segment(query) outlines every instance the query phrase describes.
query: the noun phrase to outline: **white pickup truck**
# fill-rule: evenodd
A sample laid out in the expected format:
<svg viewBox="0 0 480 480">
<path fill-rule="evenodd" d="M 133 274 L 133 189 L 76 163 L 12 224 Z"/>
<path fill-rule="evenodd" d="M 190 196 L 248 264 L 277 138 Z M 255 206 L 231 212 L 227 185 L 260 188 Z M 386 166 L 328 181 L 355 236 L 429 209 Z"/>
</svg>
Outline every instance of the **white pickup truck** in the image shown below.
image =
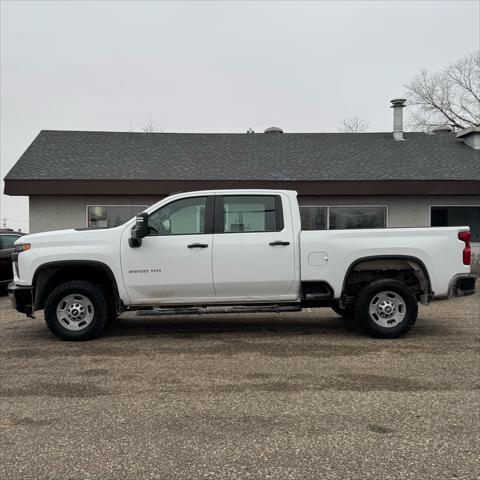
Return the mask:
<svg viewBox="0 0 480 480">
<path fill-rule="evenodd" d="M 473 294 L 476 278 L 470 274 L 470 232 L 468 227 L 420 228 L 302 231 L 296 192 L 279 190 L 221 190 L 183 193 L 167 197 L 124 224 L 113 228 L 61 230 L 23 236 L 16 242 L 13 259 L 14 281 L 8 286 L 14 307 L 32 318 L 37 310 L 43 309 L 48 327 L 58 337 L 65 340 L 87 340 L 98 336 L 109 319 L 115 318 L 126 310 L 154 310 L 157 315 L 168 314 L 293 311 L 306 307 L 331 307 L 342 316 L 355 318 L 359 325 L 374 337 L 393 338 L 406 334 L 416 321 L 418 303 L 429 304 L 432 299 Z"/>
</svg>

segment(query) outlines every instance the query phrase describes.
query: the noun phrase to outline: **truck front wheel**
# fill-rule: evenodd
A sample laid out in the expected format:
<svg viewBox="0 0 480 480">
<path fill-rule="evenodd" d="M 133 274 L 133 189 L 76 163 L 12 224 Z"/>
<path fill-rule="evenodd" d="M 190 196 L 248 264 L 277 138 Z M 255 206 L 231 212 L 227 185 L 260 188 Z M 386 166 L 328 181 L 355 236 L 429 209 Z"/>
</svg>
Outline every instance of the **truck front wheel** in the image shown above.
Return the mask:
<svg viewBox="0 0 480 480">
<path fill-rule="evenodd" d="M 70 281 L 56 287 L 47 298 L 44 310 L 47 326 L 54 335 L 63 340 L 74 341 L 90 340 L 99 336 L 104 327 L 109 315 L 107 298 L 101 288 L 89 282 L 83 281 Z"/>
<path fill-rule="evenodd" d="M 399 281 L 391 279 L 381 279 L 373 282 L 364 287 L 358 295 L 354 303 L 355 312 L 355 316 L 361 327 L 371 335 L 377 338 L 397 338 L 406 334 L 413 326 L 417 318 L 418 310 L 417 300 L 409 288 L 403 283 Z"/>
</svg>

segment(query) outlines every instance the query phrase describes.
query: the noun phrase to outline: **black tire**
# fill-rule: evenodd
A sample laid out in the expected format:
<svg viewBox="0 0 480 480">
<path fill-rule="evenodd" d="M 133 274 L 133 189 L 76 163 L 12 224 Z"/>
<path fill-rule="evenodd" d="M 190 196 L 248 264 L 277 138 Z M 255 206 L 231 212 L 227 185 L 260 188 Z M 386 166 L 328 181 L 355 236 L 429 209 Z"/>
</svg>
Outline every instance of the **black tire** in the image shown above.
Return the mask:
<svg viewBox="0 0 480 480">
<path fill-rule="evenodd" d="M 353 305 L 346 308 L 341 308 L 338 304 L 334 304 L 336 305 L 331 306 L 332 310 L 340 316 L 344 318 L 345 319 L 353 319 L 354 317 L 354 310 Z"/>
<path fill-rule="evenodd" d="M 70 281 L 56 287 L 47 298 L 44 309 L 46 323 L 49 329 L 54 335 L 63 340 L 72 341 L 82 341 L 94 339 L 100 335 L 109 317 L 109 313 L 108 301 L 102 289 L 92 283 L 84 281 Z M 77 295 L 81 298 L 87 298 L 92 307 L 92 312 L 90 312 L 93 317 L 87 326 L 76 331 L 66 328 L 57 315 L 57 308 L 60 308 L 60 302 L 70 295 Z"/>
<path fill-rule="evenodd" d="M 404 335 L 412 328 L 416 321 L 418 312 L 418 306 L 416 298 L 408 287 L 403 283 L 399 281 L 391 279 L 380 279 L 372 282 L 362 289 L 356 298 L 354 306 L 355 310 L 355 316 L 361 328 L 375 338 L 398 338 Z M 395 316 L 398 311 L 400 317 L 403 310 L 403 319 L 399 320 L 395 320 L 387 315 L 387 318 L 380 317 L 378 313 L 381 303 L 379 299 L 384 298 L 388 302 L 388 294 L 394 299 L 398 297 L 404 302 L 396 307 Z M 393 326 L 383 326 L 378 323 L 391 323 Z M 374 311 L 371 315 L 370 306 Z M 394 303 L 398 300 L 391 300 Z"/>
<path fill-rule="evenodd" d="M 107 322 L 112 322 L 116 320 L 120 316 L 117 312 L 116 306 L 114 302 L 110 300 L 110 299 L 104 289 L 103 291 L 104 295 L 107 299 L 107 305 L 108 311 Z"/>
</svg>

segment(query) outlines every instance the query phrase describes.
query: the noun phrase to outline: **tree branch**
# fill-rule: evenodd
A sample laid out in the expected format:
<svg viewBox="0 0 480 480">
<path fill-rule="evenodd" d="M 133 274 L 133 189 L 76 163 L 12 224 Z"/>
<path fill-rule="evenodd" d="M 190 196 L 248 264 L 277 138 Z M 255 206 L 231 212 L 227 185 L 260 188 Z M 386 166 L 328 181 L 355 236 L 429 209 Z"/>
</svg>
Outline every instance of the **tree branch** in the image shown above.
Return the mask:
<svg viewBox="0 0 480 480">
<path fill-rule="evenodd" d="M 408 92 L 409 104 L 415 107 L 410 113 L 410 122 L 424 129 L 426 122 L 441 124 L 446 123 L 455 128 L 461 129 L 480 125 L 480 51 L 464 57 L 455 63 L 438 72 L 421 71 L 405 86 Z"/>
</svg>

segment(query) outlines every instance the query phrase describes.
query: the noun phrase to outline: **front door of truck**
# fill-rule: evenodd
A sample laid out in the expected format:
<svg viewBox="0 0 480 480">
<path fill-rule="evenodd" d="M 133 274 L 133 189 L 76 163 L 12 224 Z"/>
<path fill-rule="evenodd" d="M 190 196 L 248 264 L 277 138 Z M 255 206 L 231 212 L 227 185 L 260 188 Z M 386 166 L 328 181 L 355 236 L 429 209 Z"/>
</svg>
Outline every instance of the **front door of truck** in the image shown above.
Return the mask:
<svg viewBox="0 0 480 480">
<path fill-rule="evenodd" d="M 212 270 L 213 232 L 213 197 L 204 195 L 174 200 L 149 215 L 150 234 L 142 239 L 141 247 L 131 248 L 128 242 L 130 231 L 126 231 L 122 238 L 121 260 L 124 282 L 132 303 L 139 305 L 187 303 L 197 303 L 214 295 Z"/>
<path fill-rule="evenodd" d="M 295 298 L 296 294 L 291 292 L 295 279 L 295 244 L 288 199 L 280 195 L 266 194 L 234 194 L 230 195 L 215 195 L 215 232 L 213 256 L 213 271 L 215 291 L 218 299 L 247 302 L 281 300 L 289 300 L 289 295 Z"/>
</svg>

